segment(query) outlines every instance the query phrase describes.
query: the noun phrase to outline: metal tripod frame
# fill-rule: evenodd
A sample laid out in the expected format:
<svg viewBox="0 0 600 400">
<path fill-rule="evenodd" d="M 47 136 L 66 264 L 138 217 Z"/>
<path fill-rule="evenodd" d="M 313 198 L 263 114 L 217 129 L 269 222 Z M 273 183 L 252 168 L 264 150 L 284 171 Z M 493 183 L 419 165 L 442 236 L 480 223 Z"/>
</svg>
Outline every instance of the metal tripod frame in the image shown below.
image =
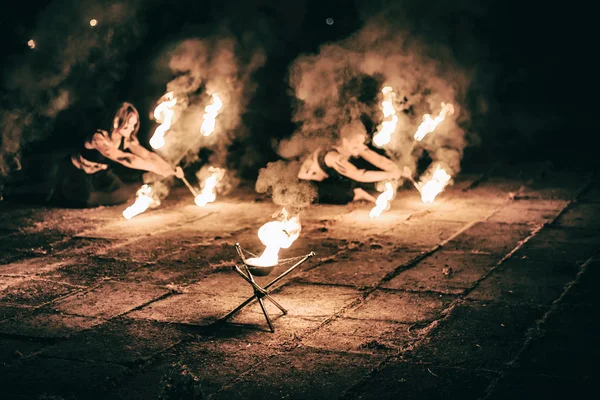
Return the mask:
<svg viewBox="0 0 600 400">
<path fill-rule="evenodd" d="M 276 332 L 263 302 L 263 298 L 268 300 L 280 310 L 284 316 L 288 311 L 280 305 L 270 294 L 268 289 L 280 281 L 292 272 L 299 266 L 315 255 L 314 251 L 304 256 L 280 260 L 277 266 L 295 260 L 299 260 L 289 268 L 263 287 L 260 286 L 256 283 L 248 265 L 243 250 L 255 257 L 255 255 L 244 249 L 236 242 L 235 247 L 243 263 L 242 269 L 236 265 L 233 266 L 233 270 L 238 273 L 241 277 L 253 287 L 254 294 L 222 318 L 222 320 L 227 320 L 248 305 L 252 303 L 256 300 L 259 304 L 264 315 L 271 332 Z"/>
</svg>

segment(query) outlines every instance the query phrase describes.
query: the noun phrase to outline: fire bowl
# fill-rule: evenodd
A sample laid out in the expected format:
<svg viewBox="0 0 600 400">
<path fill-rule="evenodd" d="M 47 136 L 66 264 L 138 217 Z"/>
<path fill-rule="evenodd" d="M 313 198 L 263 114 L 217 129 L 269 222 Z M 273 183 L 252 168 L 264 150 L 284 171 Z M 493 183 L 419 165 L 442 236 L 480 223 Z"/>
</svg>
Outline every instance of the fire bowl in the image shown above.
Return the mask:
<svg viewBox="0 0 600 400">
<path fill-rule="evenodd" d="M 244 263 L 248 268 L 253 275 L 258 276 L 265 276 L 269 275 L 278 264 L 268 265 L 258 265 L 253 263 L 254 260 L 251 257 L 250 259 L 246 259 L 245 258 Z"/>
</svg>

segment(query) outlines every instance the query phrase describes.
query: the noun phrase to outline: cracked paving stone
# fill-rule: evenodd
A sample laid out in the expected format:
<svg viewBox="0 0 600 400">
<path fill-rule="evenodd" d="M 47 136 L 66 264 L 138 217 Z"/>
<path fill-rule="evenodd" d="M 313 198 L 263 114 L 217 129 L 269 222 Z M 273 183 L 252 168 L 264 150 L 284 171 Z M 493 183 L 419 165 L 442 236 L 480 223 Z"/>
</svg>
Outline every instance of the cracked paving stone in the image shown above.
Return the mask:
<svg viewBox="0 0 600 400">
<path fill-rule="evenodd" d="M 46 272 L 51 271 L 63 265 L 67 265 L 75 260 L 71 256 L 59 254 L 61 255 L 41 256 L 35 256 L 25 257 L 24 259 L 14 260 L 10 263 L 5 265 L 0 265 L 0 273 L 7 275 L 26 276 L 31 276 L 42 275 Z"/>
<path fill-rule="evenodd" d="M 589 258 L 598 253 L 598 247 L 591 245 L 575 243 L 568 243 L 550 242 L 534 236 L 515 252 L 512 257 L 516 258 L 527 259 L 554 264 L 582 264 Z"/>
<path fill-rule="evenodd" d="M 49 338 L 61 338 L 68 337 L 79 331 L 88 329 L 103 322 L 102 320 L 96 318 L 92 318 L 41 311 L 37 311 L 29 315 L 20 316 L 0 323 L 0 333 L 15 335 L 26 337 Z"/>
<path fill-rule="evenodd" d="M 108 249 L 102 253 L 102 257 L 129 260 L 145 263 L 155 261 L 173 253 L 177 254 L 185 251 L 195 246 L 198 242 L 198 238 L 189 237 L 191 238 L 182 237 L 178 235 L 174 237 L 167 233 L 131 243 L 125 246 L 120 246 L 112 249 Z"/>
<path fill-rule="evenodd" d="M 124 319 L 116 319 L 78 334 L 67 340 L 46 349 L 41 353 L 42 356 L 87 361 L 95 361 L 119 364 L 128 364 L 148 359 L 170 348 L 187 336 L 172 325 L 147 321 Z"/>
<path fill-rule="evenodd" d="M 418 339 L 417 329 L 411 330 L 412 324 L 404 324 L 391 321 L 381 321 L 345 318 L 338 318 L 327 324 L 316 331 L 301 339 L 301 343 L 306 346 L 327 350 L 346 352 L 377 353 L 395 352 L 401 350 Z"/>
<path fill-rule="evenodd" d="M 579 270 L 578 266 L 569 264 L 540 262 L 527 259 L 511 258 L 502 264 L 475 288 L 466 298 L 484 301 L 503 301 L 515 304 L 542 305 L 549 305 L 563 293 L 566 284 L 574 279 Z"/>
<path fill-rule="evenodd" d="M 9 388 L 7 392 L 3 394 L 2 400 L 12 400 L 37 399 L 44 395 L 49 398 L 49 396 L 60 396 L 68 400 L 72 395 L 78 398 L 89 398 L 90 394 L 94 393 L 94 389 L 99 387 L 111 380 L 117 379 L 129 371 L 123 366 L 104 363 L 92 363 L 50 358 L 30 357 L 17 364 L 6 367 L 0 367 L 0 387 Z"/>
<path fill-rule="evenodd" d="M 350 388 L 353 384 L 369 374 L 382 360 L 376 355 L 327 352 L 303 348 L 297 348 L 289 352 L 274 356 L 266 362 L 254 367 L 238 381 L 214 394 L 214 399 L 276 398 L 301 399 L 327 399 L 336 398 Z"/>
<path fill-rule="evenodd" d="M 303 282 L 337 285 L 350 285 L 356 287 L 369 287 L 374 286 L 380 282 L 386 275 L 394 271 L 396 268 L 408 263 L 420 255 L 420 253 L 403 249 L 394 252 L 384 251 L 361 251 L 344 254 L 321 263 L 307 271 L 303 271 L 298 275 Z"/>
<path fill-rule="evenodd" d="M 453 309 L 449 317 L 441 321 L 434 331 L 429 333 L 427 340 L 421 344 L 408 357 L 422 363 L 430 363 L 435 365 L 497 370 L 514 358 L 524 342 L 527 330 L 535 325 L 536 320 L 542 316 L 544 312 L 543 308 L 501 303 L 466 302 Z"/>
<path fill-rule="evenodd" d="M 493 222 L 511 224 L 519 224 L 540 225 L 552 221 L 568 203 L 565 201 L 516 201 L 496 212 L 488 221 Z"/>
<path fill-rule="evenodd" d="M 45 278 L 64 282 L 75 285 L 90 286 L 104 280 L 111 278 L 118 278 L 124 275 L 128 272 L 144 266 L 143 264 L 135 262 L 108 258 L 100 257 L 82 257 L 65 264 L 43 275 Z"/>
<path fill-rule="evenodd" d="M 397 246 L 401 246 L 413 250 L 424 249 L 429 249 L 436 246 L 450 237 L 462 229 L 466 223 L 447 221 L 428 221 L 416 220 L 397 225 L 391 230 L 385 233 L 395 238 Z"/>
<path fill-rule="evenodd" d="M 0 367 L 13 364 L 38 353 L 48 345 L 46 344 L 37 342 L 33 340 L 25 338 L 0 338 Z"/>
<path fill-rule="evenodd" d="M 597 287 L 600 280 L 600 260 L 596 259 L 589 264 L 585 272 L 579 276 L 575 283 L 574 283 L 561 300 L 561 303 L 575 305 L 579 304 L 584 305 L 599 305 L 600 295 L 599 297 Z"/>
<path fill-rule="evenodd" d="M 214 393 L 256 365 L 266 360 L 276 353 L 276 349 L 261 345 L 220 339 L 195 342 L 182 343 L 159 357 L 158 361 L 140 373 L 130 378 L 107 393 L 100 399 L 113 400 L 145 400 L 157 398 L 157 394 L 164 390 L 164 378 L 176 380 L 181 373 L 181 367 L 173 364 L 185 365 L 187 370 L 199 379 L 200 387 L 203 395 L 208 396 Z"/>
<path fill-rule="evenodd" d="M 484 254 L 475 254 L 467 252 L 442 250 L 432 254 L 421 260 L 414 266 L 400 273 L 388 282 L 384 283 L 381 287 L 393 289 L 433 291 L 448 294 L 461 294 L 494 267 L 501 257 Z"/>
<path fill-rule="evenodd" d="M 361 383 L 350 391 L 349 398 L 365 400 L 398 399 L 448 399 L 455 398 L 459 392 L 461 399 L 476 399 L 484 397 L 486 389 L 498 374 L 494 372 L 469 369 L 463 369 L 443 367 L 436 365 L 423 365 L 394 361 L 386 364 L 372 375 L 371 379 Z"/>
<path fill-rule="evenodd" d="M 54 306 L 57 310 L 69 314 L 92 317 L 111 318 L 125 313 L 143 305 L 168 293 L 167 289 L 145 284 L 143 285 L 130 283 L 112 282 L 106 282 L 90 291 L 77 294 L 66 299 Z"/>
<path fill-rule="evenodd" d="M 597 233 L 600 228 L 600 204 L 587 204 L 576 204 L 561 215 L 557 220 L 555 224 L 556 226 L 565 227 L 571 227 L 583 229 L 592 229 Z"/>
<path fill-rule="evenodd" d="M 552 311 L 543 325 L 541 325 L 539 334 L 532 341 L 519 358 L 518 365 L 522 370 L 550 376 L 557 376 L 581 379 L 586 378 L 592 379 L 596 376 L 594 366 L 599 354 L 597 348 L 597 332 L 594 318 L 590 318 L 597 310 L 595 306 L 587 305 L 561 305 Z"/>
<path fill-rule="evenodd" d="M 413 323 L 431 321 L 439 317 L 443 309 L 453 300 L 448 296 L 426 293 L 389 292 L 380 290 L 376 290 L 362 304 L 346 313 L 344 317 L 359 319 L 394 321 L 400 323 Z"/>
<path fill-rule="evenodd" d="M 26 280 L 25 282 L 10 286 L 0 292 L 0 304 L 14 305 L 36 307 L 79 290 L 78 288 L 67 284 L 46 280 Z"/>
<path fill-rule="evenodd" d="M 519 242 L 527 237 L 531 232 L 532 228 L 523 225 L 513 224 L 506 224 L 487 222 L 479 222 L 474 225 L 446 244 L 444 248 L 450 250 L 476 251 L 496 255 L 504 255 L 514 249 Z"/>
</svg>

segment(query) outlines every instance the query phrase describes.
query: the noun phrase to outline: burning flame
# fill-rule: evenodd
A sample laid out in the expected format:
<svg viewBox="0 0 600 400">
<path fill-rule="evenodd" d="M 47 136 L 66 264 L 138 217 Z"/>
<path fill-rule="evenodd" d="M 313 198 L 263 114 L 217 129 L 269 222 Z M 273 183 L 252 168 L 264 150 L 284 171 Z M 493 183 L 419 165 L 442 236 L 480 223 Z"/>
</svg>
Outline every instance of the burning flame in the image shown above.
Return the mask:
<svg viewBox="0 0 600 400">
<path fill-rule="evenodd" d="M 139 214 L 144 212 L 151 206 L 160 204 L 160 201 L 156 199 L 151 196 L 152 192 L 152 188 L 148 185 L 144 184 L 136 193 L 137 198 L 133 205 L 126 208 L 122 213 L 123 217 L 130 219 Z"/>
<path fill-rule="evenodd" d="M 91 27 L 95 27 L 98 23 L 99 22 L 95 19 L 91 19 L 89 23 Z"/>
<path fill-rule="evenodd" d="M 257 266 L 272 266 L 278 264 L 278 255 L 281 248 L 289 248 L 295 240 L 299 237 L 301 230 L 299 215 L 290 218 L 287 210 L 283 208 L 281 214 L 283 218 L 282 220 L 266 222 L 258 231 L 258 235 L 265 248 L 261 256 L 257 258 L 250 258 L 246 260 L 246 263 Z"/>
<path fill-rule="evenodd" d="M 36 42 L 32 39 L 30 39 L 27 43 L 29 48 L 34 49 L 36 46 Z"/>
<path fill-rule="evenodd" d="M 163 147 L 165 143 L 164 136 L 166 132 L 170 129 L 174 113 L 172 109 L 178 101 L 174 97 L 173 92 L 169 92 L 162 97 L 166 99 L 160 103 L 155 109 L 153 114 L 156 121 L 160 123 L 149 142 L 153 149 L 158 149 Z"/>
<path fill-rule="evenodd" d="M 214 202 L 216 198 L 215 189 L 216 185 L 222 180 L 227 170 L 210 166 L 208 171 L 212 173 L 210 177 L 205 180 L 204 185 L 202 192 L 195 197 L 195 203 L 200 207 L 205 207 L 209 202 Z"/>
<path fill-rule="evenodd" d="M 204 121 L 203 122 L 200 131 L 203 136 L 208 136 L 214 131 L 216 122 L 216 118 L 218 114 L 220 109 L 222 108 L 223 104 L 218 94 L 214 93 L 212 96 L 212 103 L 205 107 L 205 112 L 203 116 Z"/>
<path fill-rule="evenodd" d="M 383 211 L 389 209 L 391 200 L 395 197 L 395 187 L 389 182 L 385 182 L 385 191 L 379 195 L 376 200 L 376 204 L 371 210 L 369 214 L 369 218 L 374 218 L 380 216 Z"/>
<path fill-rule="evenodd" d="M 427 181 L 423 183 L 419 183 L 419 189 L 421 193 L 421 198 L 424 203 L 433 203 L 433 202 L 437 195 L 443 191 L 445 187 L 450 181 L 451 177 L 444 169 L 437 165 L 435 170 L 431 178 Z"/>
<path fill-rule="evenodd" d="M 396 129 L 398 118 L 396 115 L 396 111 L 393 105 L 393 98 L 394 92 L 390 86 L 386 86 L 381 90 L 384 95 L 384 99 L 381 105 L 384 117 L 384 119 L 373 139 L 374 146 L 381 147 L 389 143 L 392 135 Z"/>
<path fill-rule="evenodd" d="M 450 115 L 454 113 L 454 108 L 452 104 L 441 103 L 442 109 L 439 114 L 435 119 L 431 118 L 431 114 L 424 114 L 423 121 L 415 133 L 414 137 L 417 141 L 421 141 L 427 134 L 433 132 L 440 123 L 445 119 L 447 115 Z"/>
</svg>

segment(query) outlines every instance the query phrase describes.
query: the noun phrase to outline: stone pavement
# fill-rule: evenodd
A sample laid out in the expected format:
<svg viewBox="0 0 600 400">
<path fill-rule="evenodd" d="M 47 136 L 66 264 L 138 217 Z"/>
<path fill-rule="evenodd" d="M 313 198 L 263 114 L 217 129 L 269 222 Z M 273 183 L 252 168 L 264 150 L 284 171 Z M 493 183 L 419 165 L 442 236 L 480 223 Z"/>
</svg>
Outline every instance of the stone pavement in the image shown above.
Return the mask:
<svg viewBox="0 0 600 400">
<path fill-rule="evenodd" d="M 257 304 L 248 306 L 227 324 L 219 319 L 253 293 L 231 267 L 238 261 L 233 243 L 258 253 L 263 249 L 256 232 L 279 208 L 270 199 L 242 188 L 204 208 L 197 208 L 184 188 L 176 188 L 162 206 L 127 221 L 121 217 L 122 206 L 82 210 L 57 209 L 0 203 L 0 399 L 252 399 L 256 398 L 319 399 L 478 399 L 582 397 L 592 386 L 592 371 L 596 347 L 594 324 L 599 298 L 592 290 L 600 271 L 600 180 L 586 170 L 561 170 L 544 163 L 481 169 L 481 173 L 464 173 L 431 205 L 422 204 L 416 191 L 408 186 L 399 192 L 390 210 L 374 221 L 368 218 L 369 205 L 315 206 L 302 212 L 302 236 L 281 256 L 295 256 L 314 251 L 317 255 L 277 285 L 273 295 L 290 313 L 279 318 L 277 309 L 268 304 L 277 331 L 270 334 Z M 270 276 L 256 279 L 263 284 L 283 269 Z"/>
</svg>

